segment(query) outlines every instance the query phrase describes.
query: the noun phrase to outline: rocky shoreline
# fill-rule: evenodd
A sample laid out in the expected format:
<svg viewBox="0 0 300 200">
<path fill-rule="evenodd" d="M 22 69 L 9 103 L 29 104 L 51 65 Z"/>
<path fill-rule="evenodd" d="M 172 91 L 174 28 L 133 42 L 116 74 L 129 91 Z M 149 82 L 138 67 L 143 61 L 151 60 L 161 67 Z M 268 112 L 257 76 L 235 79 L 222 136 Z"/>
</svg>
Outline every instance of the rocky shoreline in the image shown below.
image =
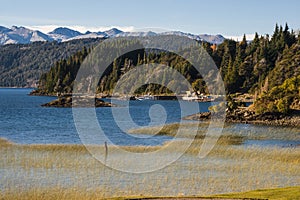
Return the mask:
<svg viewBox="0 0 300 200">
<path fill-rule="evenodd" d="M 73 101 L 71 96 L 64 96 L 45 104 L 43 104 L 40 106 L 47 107 L 53 107 L 62 108 L 81 107 L 114 107 L 115 105 L 108 102 L 104 102 L 103 100 L 96 98 L 95 99 L 95 104 L 91 103 L 91 100 L 87 98 L 80 98 L 78 101 L 74 102 Z"/>
<path fill-rule="evenodd" d="M 225 122 L 234 123 L 239 123 L 260 124 L 264 125 L 281 126 L 287 126 L 300 127 L 300 110 L 294 110 L 290 112 L 290 113 L 286 115 L 279 113 L 271 113 L 257 114 L 253 111 L 252 111 L 245 107 L 241 107 L 232 111 L 226 111 L 226 115 Z M 203 113 L 199 113 L 187 116 L 182 119 L 187 120 L 197 120 L 204 121 L 209 120 L 213 117 L 211 116 L 215 113 L 209 112 L 201 112 Z"/>
<path fill-rule="evenodd" d="M 58 95 L 51 94 L 47 93 L 41 92 L 38 90 L 33 90 L 27 95 L 34 96 L 53 96 L 57 97 Z M 67 95 L 62 95 L 65 96 Z"/>
</svg>

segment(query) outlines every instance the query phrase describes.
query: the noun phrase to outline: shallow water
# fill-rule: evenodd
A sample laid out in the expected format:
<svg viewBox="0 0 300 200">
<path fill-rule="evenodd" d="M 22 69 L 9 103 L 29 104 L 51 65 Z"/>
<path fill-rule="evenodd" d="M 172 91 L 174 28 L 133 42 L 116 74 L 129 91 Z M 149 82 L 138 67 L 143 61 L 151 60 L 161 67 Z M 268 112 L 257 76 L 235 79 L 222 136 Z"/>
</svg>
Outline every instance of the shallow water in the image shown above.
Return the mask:
<svg viewBox="0 0 300 200">
<path fill-rule="evenodd" d="M 253 146 L 266 147 L 275 146 L 284 148 L 291 147 L 296 147 L 300 146 L 300 141 L 298 140 L 280 140 L 276 139 L 258 140 L 253 140 L 249 139 L 244 142 L 244 146 Z"/>
</svg>

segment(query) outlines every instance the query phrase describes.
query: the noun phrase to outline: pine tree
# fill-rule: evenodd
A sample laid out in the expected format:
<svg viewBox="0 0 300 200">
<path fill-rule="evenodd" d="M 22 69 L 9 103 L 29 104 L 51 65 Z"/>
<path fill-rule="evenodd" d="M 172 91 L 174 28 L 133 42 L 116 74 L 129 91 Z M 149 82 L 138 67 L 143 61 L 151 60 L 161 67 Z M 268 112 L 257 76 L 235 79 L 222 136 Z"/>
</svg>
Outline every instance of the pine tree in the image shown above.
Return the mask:
<svg viewBox="0 0 300 200">
<path fill-rule="evenodd" d="M 273 35 L 271 39 L 271 43 L 275 46 L 276 46 L 276 42 L 277 42 L 280 36 L 280 33 L 278 24 L 276 22 L 275 29 Z"/>
<path fill-rule="evenodd" d="M 232 60 L 233 59 L 230 59 L 228 65 L 228 69 L 226 74 L 225 77 L 224 82 L 225 80 L 225 86 L 227 90 L 227 93 L 232 93 L 236 92 L 238 85 L 237 86 L 236 82 L 238 79 L 238 73 L 236 65 L 235 66 Z"/>
<path fill-rule="evenodd" d="M 117 82 L 117 81 L 119 77 L 119 64 L 118 59 L 114 59 L 113 65 L 112 68 L 112 73 L 110 75 L 110 90 L 112 90 Z"/>
<path fill-rule="evenodd" d="M 257 32 L 256 31 L 254 38 L 248 47 L 246 51 L 246 54 L 249 55 L 255 53 L 259 47 L 260 43 L 259 37 Z"/>
</svg>

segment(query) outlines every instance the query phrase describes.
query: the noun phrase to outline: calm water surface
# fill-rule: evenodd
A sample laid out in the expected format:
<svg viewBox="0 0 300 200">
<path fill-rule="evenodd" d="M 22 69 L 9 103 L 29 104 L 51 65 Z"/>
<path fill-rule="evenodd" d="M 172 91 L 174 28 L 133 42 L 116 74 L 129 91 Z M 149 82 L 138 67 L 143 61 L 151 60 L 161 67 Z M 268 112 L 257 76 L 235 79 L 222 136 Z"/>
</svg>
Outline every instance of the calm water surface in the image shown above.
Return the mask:
<svg viewBox="0 0 300 200">
<path fill-rule="evenodd" d="M 55 99 L 55 97 L 29 96 L 31 89 L 22 89 L 0 88 L 0 136 L 8 139 L 14 142 L 24 144 L 80 144 L 81 142 L 76 129 L 71 108 L 51 108 L 41 107 L 41 105 Z M 134 137 L 124 133 L 116 123 L 110 108 L 97 108 L 96 112 L 99 123 L 107 136 L 115 143 L 121 145 L 157 145 L 171 139 L 170 137 L 160 136 L 151 137 L 146 139 Z M 178 101 L 131 101 L 129 106 L 122 106 L 118 108 L 121 113 L 129 109 L 130 116 L 135 124 L 139 126 L 146 126 L 152 123 L 149 115 L 149 111 L 152 105 L 158 104 L 164 108 L 166 113 L 166 123 L 180 122 L 181 116 L 181 111 Z M 119 120 L 119 124 L 130 124 L 127 118 Z M 206 111 L 211 103 L 202 104 L 202 111 Z M 119 101 L 118 104 L 121 105 L 125 102 Z M 193 110 L 189 113 L 193 114 Z"/>
<path fill-rule="evenodd" d="M 81 142 L 76 129 L 71 108 L 51 108 L 41 107 L 41 104 L 51 101 L 56 97 L 27 96 L 32 89 L 14 89 L 0 88 L 0 136 L 8 139 L 14 142 L 24 144 L 80 144 Z M 293 145 L 295 146 L 300 144 L 300 131 L 296 128 L 286 128 L 263 126 L 258 126 L 246 124 L 231 124 L 224 129 L 223 133 L 234 133 L 249 136 L 251 140 L 246 141 L 244 145 L 269 145 L 288 146 Z M 118 108 L 120 113 L 129 111 L 131 119 L 125 117 L 120 119 L 119 123 L 126 129 L 130 129 L 130 122 L 133 122 L 139 126 L 145 126 L 153 124 L 149 115 L 154 105 L 164 109 L 165 119 L 159 122 L 159 116 L 162 113 L 152 113 L 152 115 L 158 115 L 154 124 L 179 122 L 181 119 L 181 109 L 178 101 L 130 101 L 129 106 L 123 106 Z M 97 108 L 96 112 L 99 123 L 107 136 L 115 143 L 119 145 L 159 145 L 171 139 L 170 137 L 160 136 L 141 138 L 130 136 L 120 129 L 114 118 L 110 108 Z M 179 102 L 185 105 L 185 114 L 193 114 L 196 112 L 194 108 L 195 103 L 187 102 Z M 198 103 L 200 111 L 207 111 L 211 103 Z M 125 102 L 119 101 L 118 104 L 121 105 Z"/>
</svg>

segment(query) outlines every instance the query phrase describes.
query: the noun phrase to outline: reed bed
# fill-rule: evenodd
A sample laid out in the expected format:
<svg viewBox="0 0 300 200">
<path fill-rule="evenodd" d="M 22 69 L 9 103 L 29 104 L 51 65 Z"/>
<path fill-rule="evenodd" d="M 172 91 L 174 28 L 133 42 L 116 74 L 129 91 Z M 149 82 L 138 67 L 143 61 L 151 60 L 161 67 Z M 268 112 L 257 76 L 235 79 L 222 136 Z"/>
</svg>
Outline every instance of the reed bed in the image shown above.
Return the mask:
<svg viewBox="0 0 300 200">
<path fill-rule="evenodd" d="M 234 135 L 226 135 L 221 137 L 209 155 L 201 159 L 197 155 L 204 139 L 200 137 L 195 139 L 184 155 L 175 162 L 158 171 L 141 174 L 124 173 L 107 167 L 92 156 L 85 146 L 79 145 L 25 145 L 15 144 L 3 139 L 0 140 L 0 185 L 1 199 L 93 199 L 114 198 L 128 196 L 189 196 L 194 195 L 198 196 L 247 191 L 263 188 L 272 188 L 294 186 L 299 186 L 300 180 L 300 147 L 291 148 L 269 147 L 265 148 L 253 147 L 244 147 L 239 145 L 245 138 Z M 121 147 L 126 151 L 141 153 L 159 150 L 162 146 L 149 147 L 141 146 Z M 125 162 L 137 162 L 133 160 L 126 160 L 118 155 L 114 147 L 109 146 L 109 156 L 115 158 L 117 167 Z M 104 153 L 104 146 L 91 146 L 89 147 Z M 176 152 L 178 148 L 169 149 L 168 155 Z M 181 147 L 182 141 L 178 140 L 174 146 Z"/>
</svg>

